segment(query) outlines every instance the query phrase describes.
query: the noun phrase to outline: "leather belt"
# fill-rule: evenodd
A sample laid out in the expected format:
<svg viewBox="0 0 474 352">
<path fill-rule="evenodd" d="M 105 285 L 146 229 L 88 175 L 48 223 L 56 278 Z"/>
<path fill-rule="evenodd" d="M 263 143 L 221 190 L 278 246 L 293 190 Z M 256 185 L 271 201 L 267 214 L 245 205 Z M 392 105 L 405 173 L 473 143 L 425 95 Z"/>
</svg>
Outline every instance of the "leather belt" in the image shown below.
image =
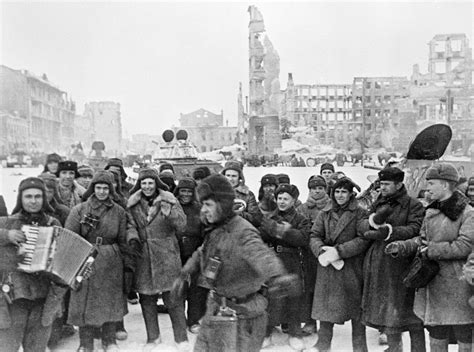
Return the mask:
<svg viewBox="0 0 474 352">
<path fill-rule="evenodd" d="M 246 303 L 255 297 L 258 293 L 259 292 L 255 292 L 242 297 L 225 297 L 216 293 L 214 290 L 210 290 L 210 296 L 215 300 L 220 303 L 222 303 L 219 301 L 223 298 L 232 302 L 236 304 L 242 304 Z"/>
<path fill-rule="evenodd" d="M 280 245 L 276 245 L 278 246 L 273 246 L 273 249 L 278 253 L 294 253 L 299 254 L 299 249 L 297 248 L 291 247 L 287 247 Z"/>
</svg>

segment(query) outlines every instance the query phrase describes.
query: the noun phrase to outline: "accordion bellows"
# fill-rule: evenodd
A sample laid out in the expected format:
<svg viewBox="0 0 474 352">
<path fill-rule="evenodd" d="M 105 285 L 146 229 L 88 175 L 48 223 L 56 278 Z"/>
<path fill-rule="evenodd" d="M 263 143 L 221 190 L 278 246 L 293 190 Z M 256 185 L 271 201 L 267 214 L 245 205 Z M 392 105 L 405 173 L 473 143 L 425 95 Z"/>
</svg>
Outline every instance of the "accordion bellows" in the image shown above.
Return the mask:
<svg viewBox="0 0 474 352">
<path fill-rule="evenodd" d="M 21 244 L 18 252 L 24 256 L 23 260 L 17 265 L 19 270 L 29 273 L 43 272 L 52 276 L 52 280 L 72 287 L 88 259 L 94 251 L 93 245 L 77 234 L 69 230 L 57 226 L 47 227 L 42 227 L 27 225 L 21 226 L 26 238 L 26 242 Z"/>
</svg>

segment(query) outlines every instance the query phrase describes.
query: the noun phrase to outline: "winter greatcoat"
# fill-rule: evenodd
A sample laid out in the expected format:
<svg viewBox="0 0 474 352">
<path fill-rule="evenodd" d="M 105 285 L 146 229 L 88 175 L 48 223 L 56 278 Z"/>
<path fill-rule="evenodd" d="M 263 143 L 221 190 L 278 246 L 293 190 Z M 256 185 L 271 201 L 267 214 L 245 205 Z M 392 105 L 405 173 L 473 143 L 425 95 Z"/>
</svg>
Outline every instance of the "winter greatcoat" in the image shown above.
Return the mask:
<svg viewBox="0 0 474 352">
<path fill-rule="evenodd" d="M 285 298 L 283 304 L 284 309 L 280 311 L 276 311 L 270 314 L 270 323 L 275 324 L 288 322 L 294 316 L 302 317 L 303 313 L 304 300 L 305 276 L 303 251 L 309 249 L 309 235 L 311 227 L 310 220 L 298 213 L 294 207 L 287 211 L 283 212 L 276 209 L 269 219 L 265 219 L 259 229 L 263 240 L 276 250 L 278 258 L 282 261 L 285 268 L 289 273 L 296 274 L 301 278 L 303 285 L 303 289 L 301 293 L 301 297 L 296 297 L 291 299 Z M 281 234 L 282 238 L 277 238 L 277 222 L 285 221 L 291 224 L 292 228 Z"/>
<path fill-rule="evenodd" d="M 54 197 L 51 202 L 49 202 L 50 205 L 53 209 L 55 211 L 49 214 L 59 220 L 62 226 L 64 226 L 68 216 L 70 212 L 70 209 L 66 206 L 62 204 L 60 204 Z"/>
<path fill-rule="evenodd" d="M 372 212 L 381 206 L 388 203 L 394 210 L 386 221 L 393 226 L 393 232 L 389 240 L 374 240 L 366 254 L 364 262 L 364 287 L 362 303 L 362 322 L 366 325 L 376 328 L 385 327 L 386 333 L 397 333 L 408 329 L 412 326 L 419 326 L 422 321 L 413 313 L 414 289 L 407 289 L 402 282 L 404 272 L 410 264 L 412 258 L 394 258 L 384 253 L 385 246 L 392 241 L 409 239 L 418 236 L 424 214 L 424 209 L 421 203 L 415 199 L 408 196 L 406 189 L 404 187 L 387 200 L 380 196 L 372 205 Z M 367 219 L 362 222 L 361 233 L 370 230 L 369 220 Z"/>
<path fill-rule="evenodd" d="M 59 203 L 64 205 L 71 209 L 82 202 L 82 197 L 85 192 L 86 192 L 85 188 L 80 185 L 75 181 L 74 180 L 72 187 L 70 191 L 71 192 L 70 197 L 69 199 L 62 199 L 61 196 L 61 188 L 60 184 L 58 184 L 57 189 L 57 200 Z"/>
<path fill-rule="evenodd" d="M 10 283 L 13 287 L 13 295 L 14 299 L 24 299 L 32 301 L 45 299 L 51 287 L 50 282 L 50 278 L 42 275 L 26 273 L 18 270 L 17 265 L 23 258 L 18 255 L 18 247 L 8 241 L 8 231 L 13 229 L 17 230 L 21 230 L 22 225 L 31 225 L 27 215 L 22 211 L 7 217 L 0 217 L 0 277 L 1 283 L 7 283 L 9 275 L 11 279 Z M 2 294 L 0 297 L 0 329 L 9 328 L 14 318 L 10 316 L 6 301 Z M 46 214 L 38 226 L 61 226 L 58 220 Z M 47 312 L 43 312 L 43 315 L 48 313 L 52 323 L 52 318 L 60 311 L 61 305 L 59 300 L 55 310 Z"/>
<path fill-rule="evenodd" d="M 252 224 L 253 226 L 258 227 L 260 224 L 263 215 L 262 214 L 259 207 L 254 194 L 245 184 L 241 183 L 236 187 L 234 188 L 237 200 L 238 198 L 245 201 L 247 205 L 241 216 Z"/>
<path fill-rule="evenodd" d="M 315 285 L 312 312 L 312 318 L 316 320 L 338 323 L 342 323 L 351 319 L 360 319 L 363 283 L 363 261 L 365 252 L 370 245 L 370 241 L 362 237 L 360 226 L 366 215 L 365 211 L 359 207 L 356 199 L 351 199 L 347 206 L 343 208 L 342 213 L 334 206 L 320 212 L 311 230 L 310 241 L 311 250 L 316 258 L 323 253 L 322 246 L 336 247 L 340 257 L 344 260 L 344 266 L 341 270 L 337 270 L 331 265 L 324 267 L 318 262 L 317 270 L 318 274 Z"/>
<path fill-rule="evenodd" d="M 303 253 L 305 277 L 305 292 L 307 296 L 306 301 L 306 306 L 303 310 L 302 315 L 302 321 L 308 321 L 311 317 L 311 313 L 313 302 L 314 291 L 316 282 L 318 262 L 316 257 L 313 254 L 310 248 L 303 248 Z M 328 195 L 324 193 L 323 197 L 319 196 L 317 200 L 316 197 L 310 195 L 306 202 L 297 207 L 297 212 L 303 215 L 310 220 L 312 226 L 320 211 L 331 209 L 331 201 Z"/>
<path fill-rule="evenodd" d="M 89 279 L 84 281 L 80 289 L 71 293 L 68 322 L 73 325 L 80 326 L 90 325 L 99 326 L 106 322 L 120 321 L 126 312 L 123 302 L 123 281 L 124 261 L 123 256 L 126 245 L 126 223 L 127 219 L 125 210 L 115 203 L 109 198 L 102 203 L 93 195 L 85 202 L 73 207 L 64 227 L 75 232 L 83 237 L 94 245 L 98 238 L 102 237 L 102 245 L 98 246 L 98 254 L 94 263 L 92 274 Z M 81 222 L 89 212 L 100 219 L 95 229 Z"/>
<path fill-rule="evenodd" d="M 186 224 L 186 216 L 180 204 L 170 192 L 159 190 L 160 196 L 156 197 L 152 206 L 148 206 L 148 202 L 142 197 L 142 191 L 139 190 L 130 196 L 127 207 L 132 217 L 133 224 L 129 230 L 129 238 L 137 238 L 142 244 L 142 255 L 138 259 L 137 263 L 135 288 L 140 294 L 153 295 L 161 292 L 170 291 L 174 281 L 179 275 L 182 265 L 180 257 L 180 251 L 178 243 L 178 239 L 176 235 L 177 231 L 184 231 Z M 165 217 L 161 211 L 160 204 L 160 198 L 162 194 L 175 200 L 169 215 Z"/>
<path fill-rule="evenodd" d="M 425 325 L 461 325 L 474 323 L 474 311 L 469 305 L 468 301 L 471 296 L 471 288 L 465 280 L 461 280 L 463 265 L 470 254 L 474 243 L 474 209 L 468 204 L 468 200 L 456 191 L 451 198 L 447 200 L 446 208 L 457 220 L 451 219 L 438 209 L 428 208 L 421 230 L 420 235 L 428 240 L 428 247 L 427 254 L 429 258 L 437 261 L 441 270 L 425 288 L 421 288 L 416 292 L 414 309 L 416 314 L 423 320 Z"/>
</svg>

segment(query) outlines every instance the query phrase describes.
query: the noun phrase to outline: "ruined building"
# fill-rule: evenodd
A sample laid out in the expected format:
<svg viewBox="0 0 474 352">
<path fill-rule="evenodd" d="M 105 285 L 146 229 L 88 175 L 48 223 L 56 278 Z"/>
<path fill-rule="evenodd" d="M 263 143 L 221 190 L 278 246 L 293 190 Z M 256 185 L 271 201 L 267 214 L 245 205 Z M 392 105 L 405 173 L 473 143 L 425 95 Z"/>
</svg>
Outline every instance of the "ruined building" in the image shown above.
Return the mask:
<svg viewBox="0 0 474 352">
<path fill-rule="evenodd" d="M 279 78 L 279 57 L 270 40 L 266 35 L 263 17 L 259 10 L 254 6 L 250 6 L 248 10 L 250 16 L 249 29 L 249 110 L 248 145 L 249 153 L 258 155 L 273 154 L 274 149 L 281 147 L 281 137 L 279 127 L 279 118 L 278 114 L 281 101 L 281 96 Z"/>
<path fill-rule="evenodd" d="M 469 46 L 469 42 L 466 34 L 438 34 L 429 42 L 428 71 L 425 75 L 420 73 L 419 64 L 414 65 L 411 80 L 412 84 L 410 93 L 412 108 L 417 120 L 418 130 L 434 123 L 447 123 L 452 127 L 453 135 L 450 147 L 453 152 L 459 151 L 463 154 L 467 154 L 468 149 L 474 140 L 474 103 L 473 70 L 472 50 Z"/>
<path fill-rule="evenodd" d="M 237 131 L 237 127 L 228 126 L 228 119 L 224 127 L 224 112 L 221 110 L 220 114 L 216 114 L 202 108 L 186 114 L 180 114 L 180 127 L 184 129 L 188 132 L 188 139 L 197 147 L 200 152 L 207 152 L 234 144 L 236 141 Z"/>
<path fill-rule="evenodd" d="M 334 144 L 337 146 L 344 146 L 347 141 L 347 132 L 352 130 L 352 111 L 351 90 L 352 86 L 349 84 L 294 84 L 292 72 L 288 76 L 287 88 L 283 93 L 283 99 L 281 105 L 280 119 L 286 119 L 293 126 L 310 126 L 314 135 L 320 141 L 326 144 Z"/>
<path fill-rule="evenodd" d="M 13 133 L 15 135 L 22 134 L 22 138 L 13 137 L 14 141 L 9 137 L 5 140 L 7 144 L 2 148 L 9 152 L 19 149 L 29 152 L 49 152 L 66 150 L 74 140 L 74 131 L 75 103 L 69 98 L 67 93 L 48 80 L 46 74 L 38 76 L 26 70 L 16 70 L 0 64 L 0 112 L 2 112 L 2 119 L 5 123 L 5 128 L 0 131 L 1 136 Z"/>
<path fill-rule="evenodd" d="M 103 141 L 105 145 L 105 154 L 109 157 L 116 157 L 121 155 L 122 149 L 122 128 L 120 107 L 120 103 L 110 102 L 92 102 L 85 104 L 83 116 L 91 121 L 92 129 L 94 131 L 93 138 L 94 141 Z"/>
</svg>

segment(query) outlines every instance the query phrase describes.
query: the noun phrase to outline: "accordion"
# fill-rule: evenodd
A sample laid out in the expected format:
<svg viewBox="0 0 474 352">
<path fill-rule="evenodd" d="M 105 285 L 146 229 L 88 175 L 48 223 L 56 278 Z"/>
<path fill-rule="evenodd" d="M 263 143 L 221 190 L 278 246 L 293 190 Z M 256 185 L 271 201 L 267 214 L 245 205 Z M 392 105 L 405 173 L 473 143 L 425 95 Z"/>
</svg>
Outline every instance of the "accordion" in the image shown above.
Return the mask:
<svg viewBox="0 0 474 352">
<path fill-rule="evenodd" d="M 74 289 L 78 288 L 81 282 L 86 276 L 90 274 L 92 264 L 97 254 L 97 249 L 93 245 L 77 234 L 69 230 L 57 226 L 47 227 L 42 227 L 27 225 L 23 225 L 22 230 L 26 237 L 26 241 L 20 245 L 19 254 L 24 256 L 23 260 L 18 264 L 18 269 L 23 272 L 32 273 L 41 272 L 51 276 L 52 280 L 60 284 L 69 286 Z"/>
</svg>

